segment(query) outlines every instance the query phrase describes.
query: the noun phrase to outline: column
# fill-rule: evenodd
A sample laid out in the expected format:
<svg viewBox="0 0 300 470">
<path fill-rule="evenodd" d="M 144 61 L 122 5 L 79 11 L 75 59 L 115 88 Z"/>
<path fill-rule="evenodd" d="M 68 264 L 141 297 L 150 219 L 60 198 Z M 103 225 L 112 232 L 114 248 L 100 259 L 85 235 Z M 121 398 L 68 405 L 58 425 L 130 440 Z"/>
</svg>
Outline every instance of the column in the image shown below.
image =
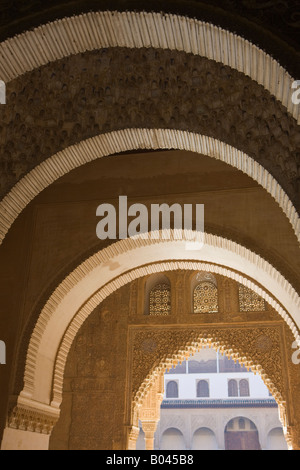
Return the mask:
<svg viewBox="0 0 300 470">
<path fill-rule="evenodd" d="M 141 421 L 142 423 L 142 427 L 145 434 L 145 449 L 148 450 L 153 450 L 154 448 L 154 435 L 157 428 L 158 420 L 153 420 L 155 421 Z"/>
<path fill-rule="evenodd" d="M 8 415 L 7 425 L 4 431 L 3 437 L 1 445 L 1 450 L 48 450 L 49 446 L 49 441 L 52 430 L 59 417 L 59 410 L 46 410 L 36 409 L 18 404 L 11 409 Z"/>
<path fill-rule="evenodd" d="M 139 418 L 142 424 L 142 427 L 145 434 L 145 444 L 146 450 L 154 450 L 154 435 L 157 428 L 157 425 L 160 419 L 160 406 L 163 399 L 164 385 L 164 374 L 155 377 L 150 389 L 147 394 L 141 407 L 139 414 Z"/>
</svg>

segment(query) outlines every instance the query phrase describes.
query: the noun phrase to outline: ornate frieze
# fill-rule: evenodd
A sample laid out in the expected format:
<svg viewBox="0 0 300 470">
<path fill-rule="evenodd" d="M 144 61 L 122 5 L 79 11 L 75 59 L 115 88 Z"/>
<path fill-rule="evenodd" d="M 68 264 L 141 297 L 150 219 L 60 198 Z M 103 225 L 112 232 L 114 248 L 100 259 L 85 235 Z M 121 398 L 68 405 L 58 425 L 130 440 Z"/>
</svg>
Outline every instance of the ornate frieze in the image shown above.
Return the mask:
<svg viewBox="0 0 300 470">
<path fill-rule="evenodd" d="M 21 430 L 45 434 L 51 434 L 52 430 L 56 423 L 58 419 L 58 414 L 52 416 L 50 413 L 44 412 L 22 405 L 15 405 L 10 411 L 8 415 L 8 427 Z"/>
</svg>

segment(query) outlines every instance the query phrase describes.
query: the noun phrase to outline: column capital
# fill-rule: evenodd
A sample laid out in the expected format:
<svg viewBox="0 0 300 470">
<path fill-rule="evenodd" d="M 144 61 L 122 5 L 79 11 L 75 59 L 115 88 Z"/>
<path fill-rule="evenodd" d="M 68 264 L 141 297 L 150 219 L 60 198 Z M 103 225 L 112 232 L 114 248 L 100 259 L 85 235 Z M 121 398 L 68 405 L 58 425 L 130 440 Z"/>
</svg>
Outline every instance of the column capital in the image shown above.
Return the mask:
<svg viewBox="0 0 300 470">
<path fill-rule="evenodd" d="M 7 423 L 7 427 L 14 429 L 16 429 L 44 434 L 51 434 L 53 428 L 58 420 L 59 416 L 56 410 L 53 413 L 53 414 L 48 411 L 43 411 L 24 405 L 20 404 L 16 404 L 11 407 L 8 414 Z"/>
</svg>

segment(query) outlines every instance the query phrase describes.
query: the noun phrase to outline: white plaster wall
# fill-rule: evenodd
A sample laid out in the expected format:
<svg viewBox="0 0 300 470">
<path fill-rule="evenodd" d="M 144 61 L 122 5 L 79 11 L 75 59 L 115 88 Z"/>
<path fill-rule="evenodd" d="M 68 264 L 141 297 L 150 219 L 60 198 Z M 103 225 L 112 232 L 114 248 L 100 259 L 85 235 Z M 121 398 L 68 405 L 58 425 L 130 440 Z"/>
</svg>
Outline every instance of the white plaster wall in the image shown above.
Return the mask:
<svg viewBox="0 0 300 470">
<path fill-rule="evenodd" d="M 210 399 L 224 399 L 228 398 L 228 382 L 230 379 L 234 379 L 238 380 L 245 379 L 249 380 L 250 397 L 243 397 L 243 399 L 257 399 L 270 398 L 268 390 L 261 378 L 261 377 L 250 372 L 232 373 L 214 373 L 208 374 L 204 373 L 198 374 L 169 374 L 165 375 L 165 390 L 164 399 L 172 400 L 170 398 L 166 398 L 166 388 L 167 382 L 175 380 L 178 384 L 178 390 L 179 394 L 178 399 L 197 399 L 197 382 L 200 380 L 205 380 L 209 381 Z"/>
</svg>

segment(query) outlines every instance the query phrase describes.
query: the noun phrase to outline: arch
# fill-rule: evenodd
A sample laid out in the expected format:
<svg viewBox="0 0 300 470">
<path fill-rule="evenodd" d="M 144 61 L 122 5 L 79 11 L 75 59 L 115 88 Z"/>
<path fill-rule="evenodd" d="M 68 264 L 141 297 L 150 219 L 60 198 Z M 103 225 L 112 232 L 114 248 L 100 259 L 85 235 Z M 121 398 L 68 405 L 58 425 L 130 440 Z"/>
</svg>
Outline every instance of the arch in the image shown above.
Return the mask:
<svg viewBox="0 0 300 470">
<path fill-rule="evenodd" d="M 257 311 L 262 311 L 266 308 L 264 300 L 260 298 L 257 294 L 245 286 L 239 284 L 238 289 L 239 303 L 239 307 L 241 312 Z"/>
<path fill-rule="evenodd" d="M 267 441 L 266 450 L 288 450 L 288 448 L 283 432 L 281 428 L 277 427 L 270 430 L 267 436 Z"/>
<path fill-rule="evenodd" d="M 186 448 L 183 434 L 182 433 L 179 429 L 175 428 L 168 428 L 168 429 L 164 431 L 161 437 L 161 441 L 160 450 L 185 450 Z"/>
<path fill-rule="evenodd" d="M 253 431 L 257 431 L 257 427 L 255 423 L 250 419 L 246 417 L 242 416 L 236 416 L 229 421 L 225 427 L 225 432 L 228 431 L 232 432 L 239 431 L 248 431 L 252 430 Z"/>
<path fill-rule="evenodd" d="M 218 446 L 217 441 L 215 434 L 211 429 L 204 427 L 203 427 L 196 430 L 193 435 L 192 441 L 192 445 L 191 450 L 218 450 Z"/>
<path fill-rule="evenodd" d="M 153 363 L 153 366 L 141 385 L 132 402 L 132 413 L 133 419 L 137 416 L 140 408 L 143 404 L 151 390 L 153 383 L 175 364 L 181 362 L 194 355 L 203 348 L 208 346 L 216 351 L 219 350 L 228 357 L 231 357 L 250 368 L 254 373 L 258 373 L 271 391 L 273 396 L 276 400 L 279 408 L 279 418 L 282 424 L 285 435 L 288 443 L 290 441 L 287 420 L 287 404 L 274 384 L 264 371 L 260 365 L 255 364 L 244 357 L 242 357 L 239 350 L 228 349 L 224 337 L 209 333 L 205 329 L 205 338 L 201 333 L 193 332 L 189 338 L 185 336 L 182 342 L 179 340 L 177 354 L 168 352 L 170 336 L 166 341 L 166 348 L 163 347 L 163 342 L 160 341 L 158 335 L 153 337 L 154 341 L 159 341 L 159 353 L 163 355 L 160 362 L 157 366 L 157 357 Z M 241 418 L 245 419 L 247 423 L 246 430 L 254 431 L 258 429 L 248 418 L 240 416 L 235 416 L 234 409 L 230 415 L 234 417 L 227 422 L 232 421 L 233 425 L 231 431 L 238 431 L 238 419 Z M 230 335 L 229 343 L 231 344 L 232 337 Z M 226 429 L 226 425 L 224 423 L 224 433 Z"/>
<path fill-rule="evenodd" d="M 299 241 L 300 241 L 300 219 L 295 208 L 285 192 L 269 172 L 248 155 L 236 149 L 231 146 L 213 138 L 185 131 L 166 129 L 127 129 L 99 135 L 69 147 L 47 159 L 22 178 L 0 202 L 0 242 L 2 243 L 4 238 L 14 221 L 30 202 L 42 191 L 58 179 L 72 170 L 101 157 L 136 149 L 174 149 L 190 151 L 218 159 L 236 168 L 251 177 L 265 189 L 275 200 L 288 218 Z"/>
<path fill-rule="evenodd" d="M 298 122 L 300 122 L 299 107 L 294 104 L 292 98 L 292 85 L 295 81 L 281 65 L 268 54 L 250 42 L 233 33 L 211 24 L 187 17 L 162 13 L 99 11 L 61 19 L 38 27 L 32 30 L 8 39 L 0 44 L 0 74 L 4 81 L 8 82 L 21 75 L 43 65 L 71 55 L 102 48 L 117 47 L 139 48 L 150 47 L 154 48 L 176 50 L 199 55 L 231 67 L 249 76 L 258 83 L 263 86 L 281 102 Z M 62 39 L 58 42 L 57 35 Z M 25 49 L 28 54 L 22 54 Z"/>
<path fill-rule="evenodd" d="M 261 258 L 243 247 L 225 239 L 212 235 L 206 234 L 204 246 L 200 252 L 186 251 L 184 240 L 175 240 L 173 231 L 171 240 L 155 240 L 150 238 L 142 240 L 138 238 L 119 241 L 89 258 L 70 274 L 56 289 L 42 310 L 32 335 L 27 353 L 24 381 L 25 385 L 20 397 L 47 404 L 55 408 L 59 407 L 61 400 L 62 386 L 65 363 L 70 347 L 77 332 L 90 313 L 110 294 L 132 280 L 157 272 L 169 271 L 181 269 L 198 271 L 203 270 L 227 276 L 248 286 L 260 295 L 284 318 L 300 345 L 300 340 L 298 332 L 300 297 L 279 273 Z M 259 279 L 263 287 L 259 286 L 250 279 Z M 216 264 L 215 260 L 222 261 L 223 265 Z"/>
<path fill-rule="evenodd" d="M 261 450 L 261 447 L 259 439 L 259 434 L 256 426 L 254 422 L 248 418 L 242 416 L 238 416 L 230 420 L 227 424 L 225 428 L 225 450 Z"/>
</svg>

